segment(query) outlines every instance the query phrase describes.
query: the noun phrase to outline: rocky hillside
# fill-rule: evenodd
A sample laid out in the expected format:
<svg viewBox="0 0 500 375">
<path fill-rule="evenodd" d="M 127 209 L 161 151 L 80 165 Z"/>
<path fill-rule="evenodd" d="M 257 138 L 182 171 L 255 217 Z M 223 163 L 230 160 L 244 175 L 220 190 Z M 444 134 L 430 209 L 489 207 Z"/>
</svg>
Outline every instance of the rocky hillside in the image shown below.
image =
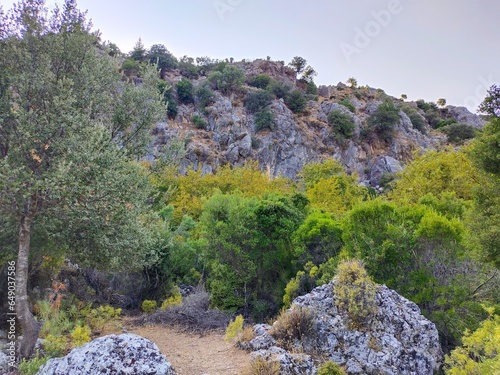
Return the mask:
<svg viewBox="0 0 500 375">
<path fill-rule="evenodd" d="M 234 66 L 243 72 L 243 83 L 229 90 L 211 77 L 217 66 L 192 76 L 181 69 L 170 69 L 162 75 L 169 86 L 168 100 L 170 108 L 177 107 L 166 122 L 158 124 L 154 132 L 155 138 L 149 158 L 159 157 L 172 140 L 179 139 L 184 141 L 187 150 L 181 166 L 184 170 L 190 167 L 212 174 L 222 164 L 241 165 L 250 160 L 258 161 L 260 168 L 275 176 L 279 175 L 294 178 L 306 163 L 324 158 L 334 158 L 340 161 L 349 173 L 356 173 L 363 184 L 374 186 L 378 184 L 383 174 L 397 172 L 411 158 L 415 151 L 443 148 L 450 141 L 458 143 L 468 138 L 472 128 L 481 128 L 485 123 L 480 117 L 471 113 L 464 107 L 442 106 L 422 101 L 410 102 L 388 96 L 383 90 L 369 87 L 358 87 L 355 83 L 316 87 L 313 83 L 297 78 L 294 70 L 283 63 L 266 60 L 258 60 L 251 62 L 219 63 L 219 70 L 223 70 L 221 66 Z M 381 134 L 373 120 L 381 103 L 390 103 L 397 109 L 398 119 L 391 125 L 390 134 Z M 329 118 L 329 114 L 336 111 L 345 114 L 354 127 L 348 132 L 336 129 L 335 119 Z M 255 108 L 255 98 L 262 99 L 265 91 L 273 94 L 257 103 L 258 111 L 270 113 L 272 117 L 263 120 Z M 299 109 L 290 98 L 297 91 L 301 93 L 305 106 Z M 200 98 L 198 93 L 203 86 L 211 90 L 209 100 Z M 191 85 L 192 100 L 186 100 L 184 85 L 188 80 Z"/>
</svg>

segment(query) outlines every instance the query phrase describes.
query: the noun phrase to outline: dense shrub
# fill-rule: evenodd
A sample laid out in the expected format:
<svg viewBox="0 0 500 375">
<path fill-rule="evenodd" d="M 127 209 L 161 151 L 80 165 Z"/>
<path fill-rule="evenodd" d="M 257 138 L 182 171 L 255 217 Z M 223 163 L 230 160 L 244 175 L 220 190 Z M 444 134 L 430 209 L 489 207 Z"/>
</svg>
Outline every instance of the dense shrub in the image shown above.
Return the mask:
<svg viewBox="0 0 500 375">
<path fill-rule="evenodd" d="M 245 106 L 250 113 L 255 113 L 263 110 L 269 105 L 270 105 L 273 98 L 273 94 L 267 91 L 263 90 L 257 90 L 252 92 L 248 93 L 245 100 Z"/>
<path fill-rule="evenodd" d="M 379 137 L 382 141 L 388 142 L 392 141 L 395 126 L 400 118 L 398 109 L 390 102 L 383 102 L 378 108 L 376 112 L 369 116 L 368 123 L 375 132 Z"/>
<path fill-rule="evenodd" d="M 200 129 L 204 129 L 206 127 L 206 123 L 204 119 L 200 116 L 195 114 L 196 115 L 193 115 L 191 119 L 195 126 Z"/>
<path fill-rule="evenodd" d="M 206 84 L 202 84 L 195 89 L 195 101 L 197 105 L 200 109 L 203 109 L 212 103 L 214 95 L 214 94 L 211 88 Z"/>
<path fill-rule="evenodd" d="M 157 302 L 153 300 L 144 300 L 141 305 L 141 309 L 146 313 L 151 313 L 157 306 Z"/>
<path fill-rule="evenodd" d="M 307 103 L 306 100 L 301 92 L 297 90 L 296 90 L 285 96 L 285 103 L 290 110 L 295 113 L 299 113 L 304 111 Z"/>
<path fill-rule="evenodd" d="M 339 263 L 337 270 L 337 274 L 335 278 L 334 291 L 337 307 L 346 312 L 350 320 L 349 325 L 354 328 L 359 328 L 364 326 L 368 321 L 377 311 L 376 298 L 377 286 L 368 275 L 362 262 L 356 259 L 352 259 Z"/>
<path fill-rule="evenodd" d="M 456 124 L 458 120 L 451 118 L 449 119 L 440 120 L 434 127 L 435 129 L 439 129 L 445 127 L 449 125 Z"/>
<path fill-rule="evenodd" d="M 231 65 L 224 65 L 223 69 L 221 70 L 216 67 L 216 70 L 211 73 L 208 77 L 209 82 L 212 83 L 213 87 L 217 90 L 219 90 L 227 94 L 241 86 L 244 82 L 244 72 L 240 69 L 235 66 Z"/>
<path fill-rule="evenodd" d="M 340 140 L 351 138 L 354 135 L 355 125 L 349 115 L 339 110 L 334 110 L 336 111 L 331 111 L 328 115 L 328 122 L 332 128 L 332 131 L 337 139 Z"/>
<path fill-rule="evenodd" d="M 140 63 L 137 61 L 133 59 L 127 59 L 123 62 L 122 67 L 122 69 L 126 75 L 137 75 L 139 72 L 140 67 Z"/>
<path fill-rule="evenodd" d="M 179 101 L 184 104 L 189 104 L 194 103 L 193 86 L 192 82 L 189 80 L 183 78 L 178 82 L 176 86 L 177 94 Z"/>
<path fill-rule="evenodd" d="M 226 329 L 225 336 L 225 340 L 228 341 L 233 341 L 243 330 L 244 319 L 242 315 L 237 315 L 234 320 L 229 323 Z"/>
<path fill-rule="evenodd" d="M 321 365 L 318 369 L 318 375 L 345 375 L 345 372 L 340 368 L 338 364 L 333 361 L 330 360 Z"/>
<path fill-rule="evenodd" d="M 416 109 L 412 107 L 404 106 L 402 109 L 406 114 L 409 118 L 412 124 L 413 128 L 414 128 L 422 133 L 425 133 L 425 119 L 420 115 Z"/>
<path fill-rule="evenodd" d="M 307 83 L 306 92 L 307 95 L 318 95 L 318 88 L 316 84 L 312 81 Z"/>
<path fill-rule="evenodd" d="M 344 99 L 338 103 L 344 106 L 349 109 L 352 113 L 354 113 L 356 112 L 356 108 L 352 105 L 349 99 L 346 98 Z"/>
<path fill-rule="evenodd" d="M 272 82 L 272 78 L 270 76 L 263 74 L 261 74 L 249 80 L 248 84 L 251 86 L 262 89 L 266 89 L 271 82 Z"/>
<path fill-rule="evenodd" d="M 170 307 L 172 306 L 176 306 L 182 304 L 183 299 L 179 289 L 178 287 L 174 287 L 172 292 L 170 296 L 163 302 L 160 308 L 161 310 L 165 310 Z"/>
<path fill-rule="evenodd" d="M 168 86 L 167 82 L 163 81 L 160 81 L 158 85 L 158 89 L 163 95 L 163 101 L 167 106 L 167 114 L 168 118 L 173 119 L 175 118 L 178 112 L 178 108 L 177 103 L 173 95 L 173 91 L 172 86 Z"/>
<path fill-rule="evenodd" d="M 18 370 L 20 374 L 25 375 L 33 375 L 37 374 L 39 369 L 41 366 L 46 364 L 46 363 L 49 359 L 49 357 L 40 357 L 37 355 L 36 357 L 28 360 L 24 359 L 22 359 L 22 360 L 19 364 Z"/>
<path fill-rule="evenodd" d="M 446 134 L 449 142 L 457 144 L 460 144 L 467 140 L 475 137 L 476 133 L 476 129 L 470 125 L 458 123 L 453 124 L 449 125 L 442 128 L 439 130 Z"/>
<path fill-rule="evenodd" d="M 293 87 L 289 84 L 285 83 L 281 81 L 272 81 L 269 85 L 267 89 L 275 95 L 278 99 L 284 98 L 289 94 Z"/>
<path fill-rule="evenodd" d="M 274 129 L 274 117 L 272 113 L 268 110 L 262 110 L 264 111 L 257 112 L 254 116 L 255 125 L 256 131 L 263 130 L 261 129 L 268 128 L 272 130 Z"/>
</svg>

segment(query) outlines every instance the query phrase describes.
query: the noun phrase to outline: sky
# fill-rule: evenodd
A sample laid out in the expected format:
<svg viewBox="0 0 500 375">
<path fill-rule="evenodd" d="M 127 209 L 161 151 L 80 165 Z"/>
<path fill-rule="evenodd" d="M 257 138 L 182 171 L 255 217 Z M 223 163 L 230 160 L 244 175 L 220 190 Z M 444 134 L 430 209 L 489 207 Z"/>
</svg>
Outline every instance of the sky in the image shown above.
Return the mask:
<svg viewBox="0 0 500 375">
<path fill-rule="evenodd" d="M 206 56 L 222 59 L 232 57 L 236 60 L 266 58 L 288 62 L 295 56 L 302 56 L 318 72 L 315 83 L 327 85 L 345 81 L 353 76 L 359 84 L 384 89 L 387 94 L 397 97 L 405 93 L 409 100 L 423 99 L 430 102 L 444 97 L 448 104 L 464 106 L 475 112 L 490 86 L 500 82 L 500 29 L 498 25 L 500 14 L 500 1 L 496 0 L 140 0 L 78 0 L 80 10 L 87 10 L 95 28 L 100 30 L 102 40 L 113 42 L 124 52 L 130 52 L 140 37 L 147 48 L 154 44 L 162 44 L 178 58 L 186 55 L 191 57 Z M 46 5 L 63 4 L 63 0 L 48 0 Z M 0 0 L 7 5 L 13 0 Z"/>
</svg>

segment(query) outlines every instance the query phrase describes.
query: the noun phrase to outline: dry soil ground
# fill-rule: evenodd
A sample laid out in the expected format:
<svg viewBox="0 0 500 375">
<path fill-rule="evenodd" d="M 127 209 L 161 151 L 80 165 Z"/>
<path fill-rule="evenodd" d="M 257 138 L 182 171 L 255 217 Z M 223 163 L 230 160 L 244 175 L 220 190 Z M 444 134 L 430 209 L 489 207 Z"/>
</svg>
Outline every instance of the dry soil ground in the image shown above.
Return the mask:
<svg viewBox="0 0 500 375">
<path fill-rule="evenodd" d="M 250 360 L 249 354 L 234 347 L 233 344 L 224 341 L 224 334 L 211 332 L 203 335 L 185 333 L 170 327 L 158 326 L 131 326 L 124 323 L 124 327 L 129 333 L 133 333 L 147 338 L 156 344 L 174 368 L 178 375 L 239 375 L 245 366 L 247 366 Z"/>
</svg>

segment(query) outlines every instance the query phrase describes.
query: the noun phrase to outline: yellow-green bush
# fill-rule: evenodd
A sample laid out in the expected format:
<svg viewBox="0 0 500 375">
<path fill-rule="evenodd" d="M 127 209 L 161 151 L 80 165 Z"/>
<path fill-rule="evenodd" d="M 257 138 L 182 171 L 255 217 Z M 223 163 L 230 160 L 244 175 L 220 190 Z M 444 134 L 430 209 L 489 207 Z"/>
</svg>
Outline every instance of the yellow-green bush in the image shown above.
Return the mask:
<svg viewBox="0 0 500 375">
<path fill-rule="evenodd" d="M 72 330 L 70 334 L 71 338 L 71 344 L 73 348 L 78 347 L 90 341 L 91 339 L 90 334 L 91 336 L 91 330 L 88 326 L 84 325 L 85 326 L 77 326 Z"/>
<path fill-rule="evenodd" d="M 231 341 L 235 339 L 243 330 L 244 319 L 242 315 L 238 315 L 234 320 L 229 323 L 226 329 L 225 340 L 227 341 Z"/>
<path fill-rule="evenodd" d="M 82 313 L 85 317 L 86 322 L 92 330 L 102 331 L 107 324 L 112 321 L 118 318 L 121 314 L 122 310 L 119 308 L 114 308 L 108 305 L 100 306 L 95 309 L 91 309 L 89 304 L 88 307 L 84 309 Z"/>
<path fill-rule="evenodd" d="M 336 297 L 336 304 L 339 309 L 346 312 L 350 320 L 349 324 L 354 328 L 361 328 L 377 311 L 376 298 L 377 286 L 368 275 L 362 262 L 356 259 L 351 259 L 340 263 L 337 268 L 337 272 L 334 285 L 334 293 Z"/>
<path fill-rule="evenodd" d="M 64 355 L 66 351 L 67 347 L 67 340 L 66 336 L 61 336 L 47 335 L 43 344 L 43 348 L 46 354 L 50 357 L 59 357 Z"/>
<path fill-rule="evenodd" d="M 337 364 L 333 361 L 328 361 L 321 365 L 318 369 L 318 375 L 345 375 L 345 372 L 340 368 L 338 364 Z"/>
<path fill-rule="evenodd" d="M 451 352 L 445 359 L 445 373 L 448 375 L 493 375 L 500 374 L 500 315 L 494 315 L 494 308 L 485 308 L 489 315 L 488 319 L 481 323 L 480 327 L 472 333 L 466 331 L 462 339 L 463 344 Z"/>
<path fill-rule="evenodd" d="M 141 309 L 145 312 L 147 313 L 151 313 L 157 306 L 157 302 L 153 300 L 144 300 L 141 305 Z"/>
<path fill-rule="evenodd" d="M 168 307 L 182 304 L 183 299 L 178 287 L 175 287 L 170 297 L 165 300 L 162 304 L 160 308 L 162 309 L 160 310 L 166 310 Z"/>
<path fill-rule="evenodd" d="M 19 365 L 18 370 L 20 374 L 25 375 L 34 375 L 38 372 L 39 368 L 43 365 L 48 361 L 49 357 L 40 357 L 37 355 L 36 357 L 28 360 L 24 359 L 19 363 Z"/>
</svg>

